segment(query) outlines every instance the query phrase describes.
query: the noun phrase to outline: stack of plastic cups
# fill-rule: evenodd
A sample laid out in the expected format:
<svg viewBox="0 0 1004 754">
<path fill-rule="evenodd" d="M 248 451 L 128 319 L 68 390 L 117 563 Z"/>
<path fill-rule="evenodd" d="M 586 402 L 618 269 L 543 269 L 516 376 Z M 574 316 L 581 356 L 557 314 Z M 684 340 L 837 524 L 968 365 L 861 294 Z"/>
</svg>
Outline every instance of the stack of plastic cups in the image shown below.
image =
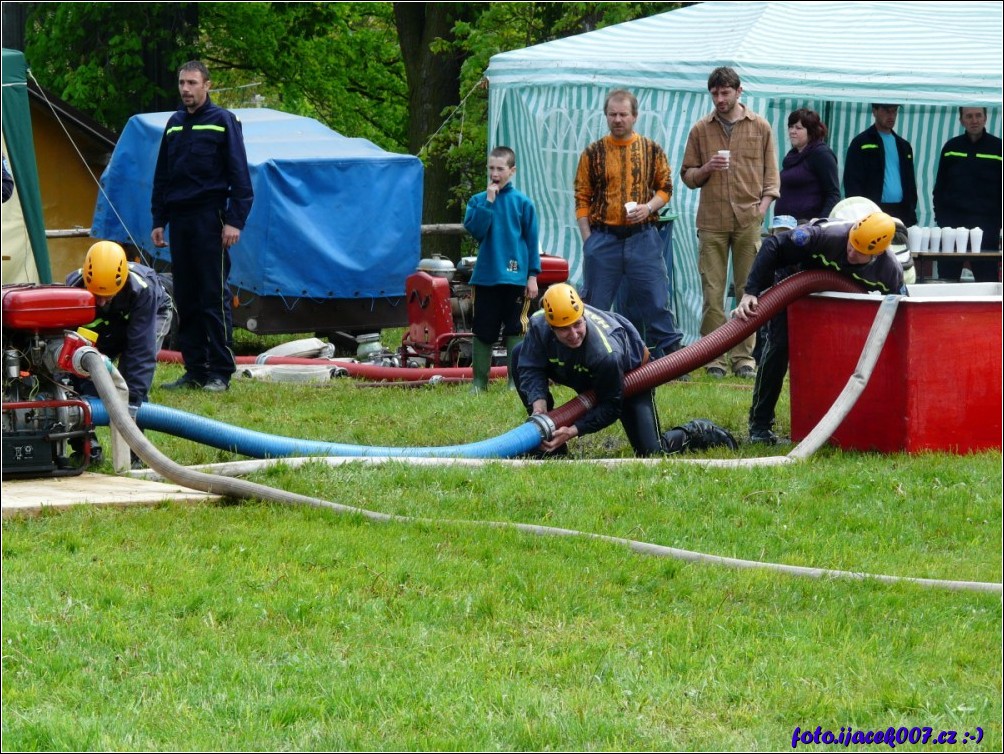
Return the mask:
<svg viewBox="0 0 1004 754">
<path fill-rule="evenodd" d="M 951 253 L 955 251 L 956 228 L 947 227 L 942 229 L 942 242 L 941 251 L 944 253 Z"/>
<path fill-rule="evenodd" d="M 964 227 L 956 228 L 956 251 L 959 253 L 967 253 L 968 248 L 970 233 L 969 229 Z"/>
<path fill-rule="evenodd" d="M 930 239 L 930 245 L 929 247 L 931 252 L 940 252 L 942 243 L 942 229 L 936 226 L 931 228 Z"/>
</svg>

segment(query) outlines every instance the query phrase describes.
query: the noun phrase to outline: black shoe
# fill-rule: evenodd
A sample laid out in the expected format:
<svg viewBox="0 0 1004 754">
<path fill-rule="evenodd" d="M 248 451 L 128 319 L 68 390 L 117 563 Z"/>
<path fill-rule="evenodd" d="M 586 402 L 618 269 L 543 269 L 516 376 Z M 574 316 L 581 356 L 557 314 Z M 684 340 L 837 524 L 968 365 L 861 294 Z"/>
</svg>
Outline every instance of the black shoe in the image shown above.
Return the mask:
<svg viewBox="0 0 1004 754">
<path fill-rule="evenodd" d="M 708 375 L 716 379 L 721 379 L 725 377 L 726 373 L 724 369 L 719 367 L 709 367 L 706 371 Z"/>
<path fill-rule="evenodd" d="M 211 392 L 226 392 L 229 388 L 229 383 L 220 378 L 210 378 L 202 387 L 203 390 Z"/>
<path fill-rule="evenodd" d="M 780 443 L 780 438 L 772 431 L 768 429 L 750 429 L 750 442 L 752 443 L 768 445 L 776 445 Z"/>
<path fill-rule="evenodd" d="M 203 381 L 187 373 L 174 381 L 160 385 L 162 389 L 170 390 L 189 389 L 198 389 L 204 386 Z"/>
<path fill-rule="evenodd" d="M 736 370 L 735 375 L 740 378 L 747 379 L 755 379 L 756 375 L 755 368 L 748 366 L 743 366 Z"/>
</svg>

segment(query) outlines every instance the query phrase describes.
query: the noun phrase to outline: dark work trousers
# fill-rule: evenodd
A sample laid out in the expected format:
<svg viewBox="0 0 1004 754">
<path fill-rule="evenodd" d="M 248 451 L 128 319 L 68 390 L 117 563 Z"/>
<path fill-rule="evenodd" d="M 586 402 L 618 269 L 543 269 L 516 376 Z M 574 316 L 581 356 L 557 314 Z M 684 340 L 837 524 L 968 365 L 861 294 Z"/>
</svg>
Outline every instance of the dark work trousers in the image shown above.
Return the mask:
<svg viewBox="0 0 1004 754">
<path fill-rule="evenodd" d="M 227 281 L 231 267 L 229 253 L 222 246 L 223 213 L 221 209 L 215 208 L 180 214 L 172 212 L 169 225 L 175 303 L 179 317 L 177 342 L 183 357 L 186 373 L 202 382 L 216 377 L 227 383 L 236 369 L 233 352 L 231 294 Z"/>
<path fill-rule="evenodd" d="M 682 345 L 683 335 L 676 324 L 669 300 L 669 276 L 663 251 L 665 242 L 652 224 L 618 228 L 595 228 L 583 245 L 583 269 L 584 281 L 582 297 L 585 302 L 599 309 L 610 310 L 618 297 L 622 282 L 625 287 L 625 295 L 630 302 L 631 319 L 657 358 L 678 350 Z"/>
<path fill-rule="evenodd" d="M 786 312 L 782 312 L 768 323 L 766 339 L 758 366 L 749 416 L 749 431 L 760 431 L 772 429 L 775 419 L 775 411 L 783 386 L 784 378 L 789 366 L 789 344 Z"/>
<path fill-rule="evenodd" d="M 649 389 L 623 399 L 620 420 L 636 456 L 646 457 L 663 452 L 655 401 L 655 390 Z M 532 413 L 532 405 L 521 386 L 518 364 L 523 342 L 513 348 L 512 361 L 512 370 L 516 389 L 529 415 Z M 554 409 L 554 398 L 549 390 L 546 397 L 548 413 Z M 554 375 L 549 374 L 549 378 L 553 379 Z"/>
</svg>

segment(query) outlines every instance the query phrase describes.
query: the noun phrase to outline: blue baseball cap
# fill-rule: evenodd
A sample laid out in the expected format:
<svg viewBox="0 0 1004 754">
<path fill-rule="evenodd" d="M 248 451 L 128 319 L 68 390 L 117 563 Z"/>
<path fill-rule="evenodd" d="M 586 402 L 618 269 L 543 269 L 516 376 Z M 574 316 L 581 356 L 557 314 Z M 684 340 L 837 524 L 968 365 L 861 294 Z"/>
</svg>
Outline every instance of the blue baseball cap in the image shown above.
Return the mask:
<svg viewBox="0 0 1004 754">
<path fill-rule="evenodd" d="M 780 229 L 790 230 L 795 228 L 798 224 L 795 217 L 788 215 L 780 215 L 774 217 L 770 227 L 771 230 Z"/>
</svg>

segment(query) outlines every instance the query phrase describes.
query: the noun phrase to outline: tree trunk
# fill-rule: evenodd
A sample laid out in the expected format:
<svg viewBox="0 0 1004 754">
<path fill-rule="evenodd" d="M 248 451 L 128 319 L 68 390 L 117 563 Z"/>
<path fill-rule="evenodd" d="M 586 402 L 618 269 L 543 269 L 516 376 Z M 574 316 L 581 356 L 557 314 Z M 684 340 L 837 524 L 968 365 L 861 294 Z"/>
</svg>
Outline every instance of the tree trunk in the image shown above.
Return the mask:
<svg viewBox="0 0 1004 754">
<path fill-rule="evenodd" d="M 475 16 L 468 3 L 420 3 L 398 2 L 394 4 L 395 18 L 409 92 L 408 146 L 411 153 L 418 154 L 429 138 L 441 125 L 452 107 L 459 103 L 459 87 L 462 57 L 454 52 L 433 52 L 431 45 L 437 38 L 449 42 L 453 40 L 453 26 L 456 21 Z M 452 197 L 449 189 L 457 178 L 440 160 L 426 161 L 424 180 L 423 224 L 456 223 L 462 221 L 461 210 L 448 206 Z M 423 254 L 442 253 L 457 261 L 460 251 L 460 238 L 453 236 L 425 236 L 423 240 Z"/>
<path fill-rule="evenodd" d="M 178 3 L 168 6 L 165 22 L 172 32 L 169 39 L 158 39 L 155 44 L 144 46 L 143 59 L 144 73 L 157 86 L 157 92 L 151 100 L 142 104 L 139 112 L 154 112 L 173 111 L 180 106 L 178 87 L 177 67 L 188 60 L 177 60 L 180 51 L 194 47 L 197 40 L 199 28 L 198 13 L 198 3 Z M 194 54 L 182 57 L 195 57 Z"/>
</svg>

